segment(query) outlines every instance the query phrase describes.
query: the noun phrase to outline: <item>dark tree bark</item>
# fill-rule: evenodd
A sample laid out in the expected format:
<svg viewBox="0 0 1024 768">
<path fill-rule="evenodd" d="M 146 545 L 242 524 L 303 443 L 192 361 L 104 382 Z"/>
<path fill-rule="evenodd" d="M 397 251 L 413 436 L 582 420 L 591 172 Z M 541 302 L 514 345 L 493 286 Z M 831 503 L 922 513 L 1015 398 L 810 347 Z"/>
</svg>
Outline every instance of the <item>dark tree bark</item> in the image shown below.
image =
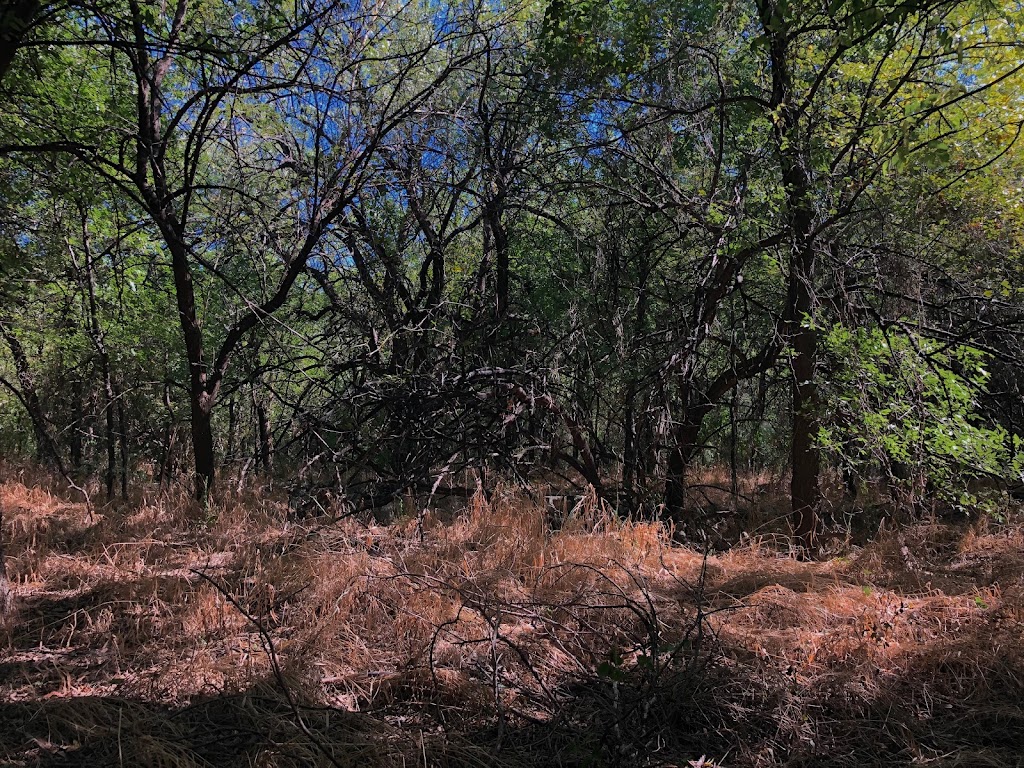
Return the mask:
<svg viewBox="0 0 1024 768">
<path fill-rule="evenodd" d="M 26 35 L 37 20 L 43 10 L 43 4 L 34 0 L 15 0 L 0 4 L 0 80 L 2 80 L 10 68 L 18 49 L 24 41 Z"/>
<path fill-rule="evenodd" d="M 793 378 L 792 389 L 793 418 L 791 460 L 792 472 L 791 485 L 793 524 L 794 535 L 805 549 L 813 549 L 818 526 L 818 509 L 822 498 L 819 485 L 820 453 L 815 441 L 819 427 L 817 393 L 814 370 L 816 357 L 817 339 L 813 331 L 805 330 L 796 334 L 793 345 L 794 353 L 792 361 Z"/>
<path fill-rule="evenodd" d="M 121 494 L 123 499 L 128 499 L 129 441 L 129 430 L 123 396 L 117 399 L 118 423 L 119 428 L 118 432 L 120 451 L 120 480 Z"/>
<path fill-rule="evenodd" d="M 701 383 L 698 377 L 698 363 L 705 344 L 711 336 L 724 301 L 738 286 L 737 276 L 748 260 L 783 241 L 782 235 L 777 233 L 749 245 L 732 254 L 728 253 L 726 230 L 718 231 L 719 242 L 705 260 L 706 276 L 696 289 L 685 341 L 681 349 L 665 366 L 666 373 L 672 374 L 678 389 L 682 411 L 673 430 L 665 488 L 665 507 L 670 515 L 679 515 L 685 491 L 685 470 L 694 452 L 701 425 L 708 414 L 738 382 L 755 375 L 774 364 L 781 346 L 774 338 L 754 357 L 735 360 L 738 350 L 732 350 L 730 364 L 709 382 Z"/>
<path fill-rule="evenodd" d="M 791 479 L 792 518 L 794 534 L 803 548 L 812 550 L 818 525 L 817 513 L 821 498 L 819 483 L 820 457 L 815 441 L 818 429 L 816 372 L 817 332 L 809 321 L 813 311 L 815 267 L 813 184 L 808 138 L 801 133 L 799 106 L 796 102 L 791 65 L 791 35 L 782 4 L 774 0 L 758 0 L 761 26 L 768 41 L 772 83 L 769 105 L 776 117 L 774 132 L 786 204 L 786 230 L 789 252 L 789 280 L 785 318 L 786 334 L 793 351 L 791 359 L 792 378 L 791 383 L 792 406 Z"/>
<path fill-rule="evenodd" d="M 781 349 L 780 340 L 772 339 L 756 356 L 739 358 L 723 371 L 702 391 L 691 385 L 681 387 L 680 395 L 683 402 L 689 403 L 673 431 L 666 477 L 664 504 L 669 516 L 677 516 L 681 513 L 686 491 L 685 474 L 689 464 L 699 447 L 699 433 L 705 419 L 739 383 L 758 375 L 775 364 Z"/>
<path fill-rule="evenodd" d="M 83 444 L 82 435 L 84 424 L 85 404 L 83 400 L 83 382 L 77 378 L 72 382 L 72 407 L 73 411 L 68 443 L 71 465 L 71 469 L 77 472 L 82 469 L 83 461 Z"/>
<path fill-rule="evenodd" d="M 516 400 L 532 408 L 540 407 L 565 426 L 571 437 L 574 456 L 568 456 L 563 453 L 561 457 L 575 468 L 600 497 L 604 498 L 605 491 L 601 473 L 584 430 L 554 399 L 550 394 L 532 396 L 518 385 L 512 385 L 507 388 L 508 393 Z"/>
<path fill-rule="evenodd" d="M 228 415 L 229 419 L 227 439 L 227 444 L 224 457 L 227 462 L 231 462 L 235 458 L 238 423 L 236 401 L 233 395 L 229 400 L 228 405 Z"/>
<path fill-rule="evenodd" d="M 695 418 L 685 419 L 672 430 L 672 443 L 667 464 L 664 503 L 668 515 L 674 519 L 679 519 L 684 510 L 687 486 L 686 479 L 686 472 L 696 451 L 703 413 L 693 414 Z"/>
<path fill-rule="evenodd" d="M 632 514 L 637 508 L 637 468 L 638 460 L 636 418 L 635 411 L 635 385 L 631 383 L 627 392 L 623 418 L 623 443 L 622 480 L 625 505 L 626 509 Z"/>
<path fill-rule="evenodd" d="M 114 406 L 112 390 L 108 389 L 105 392 L 105 404 L 104 408 L 105 432 L 106 464 L 104 478 L 106 497 L 108 501 L 114 499 L 114 489 L 116 474 L 116 446 Z"/>
<path fill-rule="evenodd" d="M 257 422 L 259 443 L 258 448 L 258 457 L 261 468 L 265 475 L 271 476 L 273 471 L 273 438 L 269 410 L 265 403 L 259 398 L 255 387 L 253 387 L 253 399 Z"/>
<path fill-rule="evenodd" d="M 212 425 L 212 415 L 210 407 L 212 399 L 204 392 L 191 393 L 190 401 L 191 415 L 190 423 L 195 466 L 194 480 L 195 484 L 195 497 L 202 504 L 208 504 L 213 487 L 216 467 Z"/>
<path fill-rule="evenodd" d="M 169 485 L 174 471 L 175 429 L 175 416 L 170 397 L 170 384 L 164 383 L 163 402 L 168 414 L 164 430 L 161 452 L 161 457 L 157 479 L 158 487 L 166 479 Z"/>
<path fill-rule="evenodd" d="M 9 582 L 6 567 L 6 556 L 4 514 L 4 506 L 0 502 L 0 620 L 6 619 L 12 612 L 14 601 L 14 594 Z"/>
<path fill-rule="evenodd" d="M 92 248 L 92 242 L 88 225 L 88 215 L 83 206 L 79 208 L 84 258 L 84 262 L 81 266 L 72 249 L 72 258 L 86 305 L 85 309 L 89 322 L 88 333 L 98 360 L 104 395 L 103 408 L 105 427 L 106 464 L 104 478 L 106 497 L 108 501 L 113 500 L 116 474 L 116 454 L 117 434 L 115 428 L 115 409 L 118 399 L 113 382 L 109 352 L 106 345 L 106 335 L 99 318 L 99 308 L 96 289 L 96 257 Z"/>
<path fill-rule="evenodd" d="M 26 352 L 18 339 L 10 329 L 6 320 L 0 318 L 0 333 L 9 348 L 14 362 L 19 388 L 17 389 L 5 381 L 3 382 L 22 403 L 26 410 L 32 423 L 36 446 L 37 458 L 43 465 L 57 469 L 63 475 L 67 475 L 56 444 L 50 432 L 49 424 L 39 397 Z"/>
<path fill-rule="evenodd" d="M 758 452 L 759 444 L 759 431 L 765 419 L 768 392 L 767 375 L 768 369 L 763 369 L 758 377 L 757 391 L 753 405 L 753 409 L 750 419 L 754 439 L 751 440 L 747 456 L 747 464 L 748 470 L 753 471 L 757 468 L 760 456 Z"/>
</svg>

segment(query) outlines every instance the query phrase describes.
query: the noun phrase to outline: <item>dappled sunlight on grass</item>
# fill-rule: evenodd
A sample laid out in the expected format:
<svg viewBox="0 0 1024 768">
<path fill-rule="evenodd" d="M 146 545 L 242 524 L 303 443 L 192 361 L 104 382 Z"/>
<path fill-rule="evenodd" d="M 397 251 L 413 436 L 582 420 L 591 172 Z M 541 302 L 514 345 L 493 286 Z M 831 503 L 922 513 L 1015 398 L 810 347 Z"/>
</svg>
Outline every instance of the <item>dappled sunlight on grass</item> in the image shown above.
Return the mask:
<svg viewBox="0 0 1024 768">
<path fill-rule="evenodd" d="M 1024 724 L 1016 705 L 1024 672 L 1020 641 L 1024 627 L 1024 529 L 1011 524 L 958 528 L 934 523 L 883 531 L 876 541 L 830 560 L 802 563 L 760 537 L 715 557 L 674 545 L 659 523 L 618 519 L 591 493 L 554 526 L 548 511 L 509 488 L 478 494 L 451 520 L 431 512 L 387 526 L 352 516 L 291 520 L 285 499 L 250 491 L 203 514 L 180 493 L 137 495 L 134 502 L 95 508 L 13 478 L 0 485 L 9 572 L 16 594 L 16 613 L 3 628 L 0 690 L 12 724 L 0 744 L 2 758 L 29 763 L 43 756 L 106 755 L 114 707 L 121 707 L 120 750 L 137 755 L 155 738 L 163 765 L 192 765 L 217 758 L 203 740 L 204 722 L 235 716 L 288 737 L 237 737 L 246 758 L 263 765 L 324 763 L 347 744 L 369 764 L 518 765 L 677 765 L 715 754 L 729 765 L 862 764 L 873 759 L 902 764 L 946 756 L 963 764 L 1009 765 Z M 20 705 L 47 714 L 45 740 Z"/>
</svg>

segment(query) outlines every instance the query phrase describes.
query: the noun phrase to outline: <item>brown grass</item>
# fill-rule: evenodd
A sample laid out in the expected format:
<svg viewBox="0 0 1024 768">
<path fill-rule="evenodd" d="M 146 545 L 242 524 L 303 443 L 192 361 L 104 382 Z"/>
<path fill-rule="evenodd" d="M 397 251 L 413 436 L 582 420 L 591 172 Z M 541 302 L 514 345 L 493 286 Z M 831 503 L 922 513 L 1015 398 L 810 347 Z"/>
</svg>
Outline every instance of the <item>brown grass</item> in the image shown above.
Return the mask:
<svg viewBox="0 0 1024 768">
<path fill-rule="evenodd" d="M 884 533 L 870 545 L 822 563 L 799 563 L 760 537 L 718 557 L 675 546 L 656 523 L 617 520 L 594 496 L 585 497 L 555 531 L 543 510 L 507 488 L 475 497 L 455 520 L 442 523 L 434 513 L 386 527 L 352 518 L 290 521 L 286 500 L 258 490 L 226 499 L 208 519 L 179 493 L 138 492 L 129 502 L 92 510 L 38 477 L 23 475 L 0 484 L 8 567 L 17 605 L 0 633 L 0 765 L 223 765 L 466 766 L 703 765 L 1021 765 L 1023 735 L 1024 528 L 1014 525 L 954 528 L 933 523 Z"/>
</svg>

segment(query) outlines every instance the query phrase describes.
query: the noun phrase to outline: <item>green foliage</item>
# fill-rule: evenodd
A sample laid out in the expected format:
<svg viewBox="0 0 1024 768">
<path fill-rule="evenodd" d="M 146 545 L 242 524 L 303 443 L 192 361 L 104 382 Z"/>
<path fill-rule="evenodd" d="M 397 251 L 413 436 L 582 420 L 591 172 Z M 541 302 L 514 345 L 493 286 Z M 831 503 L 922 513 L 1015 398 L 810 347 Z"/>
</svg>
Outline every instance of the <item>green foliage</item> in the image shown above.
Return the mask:
<svg viewBox="0 0 1024 768">
<path fill-rule="evenodd" d="M 637 67 L 646 57 L 648 51 L 646 29 L 640 22 L 645 18 L 650 22 L 649 5 L 645 3 L 629 3 L 622 0 L 552 0 L 545 13 L 542 35 L 544 55 L 550 63 L 558 65 L 581 64 L 593 71 L 625 71 Z"/>
<path fill-rule="evenodd" d="M 531 0 L 513 7 L 465 2 L 270 3 L 199 0 L 176 21 L 174 4 L 75 6 L 45 22 L 54 45 L 27 47 L 0 85 L 7 109 L 0 115 L 0 266 L 7 319 L 26 351 L 57 439 L 102 432 L 100 371 L 107 359 L 142 461 L 158 461 L 157 442 L 180 444 L 192 371 L 202 373 L 219 443 L 244 465 L 254 454 L 256 402 L 269 404 L 275 443 L 295 468 L 344 466 L 324 476 L 428 487 L 474 461 L 510 465 L 547 451 L 554 471 L 578 468 L 588 446 L 612 484 L 641 486 L 655 507 L 677 447 L 692 449 L 687 461 L 745 460 L 752 469 L 788 461 L 793 350 L 800 323 L 878 312 L 865 330 L 817 327 L 832 380 L 824 386 L 821 443 L 856 465 L 912 464 L 949 494 L 962 477 L 1017 473 L 1012 419 L 998 423 L 990 400 L 1015 381 L 1012 356 L 993 357 L 1017 320 L 1024 274 L 1020 181 L 1020 9 L 1011 4 L 866 0 L 686 3 L 679 0 Z M 25 433 L 12 357 L 0 347 L 4 431 Z M 175 305 L 187 285 L 195 318 Z M 94 297 L 82 275 L 90 247 Z M 963 343 L 943 347 L 938 327 Z M 513 381 L 528 397 L 508 400 Z M 806 306 L 792 298 L 806 284 Z"/>
<path fill-rule="evenodd" d="M 967 488 L 970 478 L 1018 476 L 1022 466 L 1017 445 L 1019 438 L 985 417 L 981 404 L 990 378 L 989 355 L 969 345 L 946 345 L 906 330 L 870 328 L 851 329 L 837 323 L 822 336 L 831 371 L 824 395 L 823 423 L 818 443 L 835 453 L 855 471 L 862 471 L 870 461 L 880 465 L 883 471 L 891 472 L 896 465 L 909 465 L 915 474 L 924 476 L 933 484 L 936 494 L 950 502 L 967 506 L 976 501 Z"/>
</svg>

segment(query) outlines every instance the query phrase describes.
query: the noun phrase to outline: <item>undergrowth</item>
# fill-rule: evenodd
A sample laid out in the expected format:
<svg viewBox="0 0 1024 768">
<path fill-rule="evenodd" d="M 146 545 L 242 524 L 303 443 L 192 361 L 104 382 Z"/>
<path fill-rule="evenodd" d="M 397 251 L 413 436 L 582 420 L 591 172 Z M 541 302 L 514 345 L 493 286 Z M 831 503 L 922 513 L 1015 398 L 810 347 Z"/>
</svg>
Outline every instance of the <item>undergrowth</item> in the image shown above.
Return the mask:
<svg viewBox="0 0 1024 768">
<path fill-rule="evenodd" d="M 1024 529 L 1016 525 L 961 527 L 927 523 L 882 532 L 874 542 L 819 563 L 800 562 L 760 537 L 716 556 L 672 544 L 661 525 L 618 519 L 593 497 L 585 497 L 554 530 L 545 510 L 510 489 L 476 497 L 450 520 L 432 512 L 388 526 L 345 516 L 290 520 L 287 499 L 256 491 L 227 498 L 207 517 L 179 494 L 138 491 L 132 500 L 103 508 L 49 490 L 41 477 L 11 477 L 0 486 L 7 563 L 15 605 L 0 634 L 0 762 L 11 765 L 260 766 L 602 766 L 1019 765 L 1024 739 L 1022 632 L 1024 628 Z"/>
</svg>

